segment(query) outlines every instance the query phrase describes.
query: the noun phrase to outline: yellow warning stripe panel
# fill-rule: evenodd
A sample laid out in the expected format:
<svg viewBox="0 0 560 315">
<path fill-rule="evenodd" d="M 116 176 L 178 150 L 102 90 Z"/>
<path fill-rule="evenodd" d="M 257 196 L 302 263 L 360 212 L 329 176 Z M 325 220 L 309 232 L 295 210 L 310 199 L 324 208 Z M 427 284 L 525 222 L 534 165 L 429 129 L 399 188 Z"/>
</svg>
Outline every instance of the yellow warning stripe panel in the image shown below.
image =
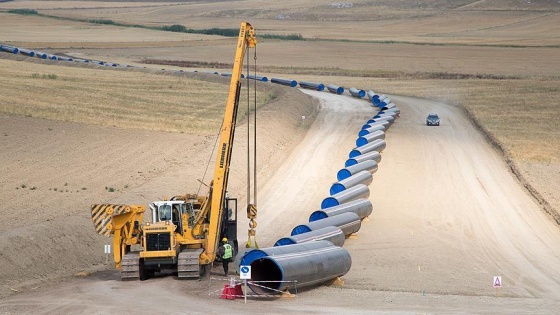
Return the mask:
<svg viewBox="0 0 560 315">
<path fill-rule="evenodd" d="M 128 212 L 130 212 L 130 207 L 126 205 L 100 204 L 95 204 L 91 206 L 91 210 L 92 220 L 97 233 L 102 235 L 109 236 L 111 235 L 111 228 L 112 216 Z"/>
</svg>

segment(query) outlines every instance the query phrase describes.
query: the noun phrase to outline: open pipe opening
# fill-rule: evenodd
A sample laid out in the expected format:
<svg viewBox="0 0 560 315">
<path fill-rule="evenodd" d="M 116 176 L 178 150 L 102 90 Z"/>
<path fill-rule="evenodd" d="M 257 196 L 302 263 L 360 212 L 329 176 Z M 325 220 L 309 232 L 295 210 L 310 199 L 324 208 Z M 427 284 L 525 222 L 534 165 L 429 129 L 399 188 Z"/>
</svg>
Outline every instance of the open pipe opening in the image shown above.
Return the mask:
<svg viewBox="0 0 560 315">
<path fill-rule="evenodd" d="M 257 294 L 275 294 L 280 292 L 284 283 L 280 282 L 283 281 L 284 277 L 282 268 L 272 259 L 268 257 L 264 257 L 254 261 L 251 264 L 251 281 L 247 284 L 253 292 Z M 252 283 L 252 281 L 256 281 L 258 283 Z"/>
</svg>

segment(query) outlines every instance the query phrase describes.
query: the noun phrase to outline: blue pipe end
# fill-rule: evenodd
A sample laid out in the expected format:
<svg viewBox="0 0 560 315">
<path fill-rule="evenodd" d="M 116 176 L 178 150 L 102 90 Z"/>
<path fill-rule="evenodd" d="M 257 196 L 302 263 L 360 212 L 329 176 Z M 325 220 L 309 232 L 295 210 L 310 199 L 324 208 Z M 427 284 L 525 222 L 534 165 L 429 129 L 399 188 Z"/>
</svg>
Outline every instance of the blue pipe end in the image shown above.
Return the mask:
<svg viewBox="0 0 560 315">
<path fill-rule="evenodd" d="M 278 240 L 274 245 L 275 247 L 278 246 L 290 245 L 297 244 L 293 239 L 289 237 L 285 237 Z"/>
<path fill-rule="evenodd" d="M 331 196 L 332 196 L 345 190 L 346 190 L 346 187 L 343 185 L 339 183 L 336 183 L 331 186 L 330 191 Z"/>
<path fill-rule="evenodd" d="M 357 135 L 360 137 L 362 137 L 370 133 L 369 132 L 369 131 L 365 129 L 364 130 L 360 130 L 359 134 Z"/>
<path fill-rule="evenodd" d="M 352 175 L 349 170 L 348 170 L 345 168 L 340 170 L 337 173 L 337 177 L 338 181 L 344 180 L 345 179 L 351 176 L 353 176 Z"/>
<path fill-rule="evenodd" d="M 357 150 L 353 149 L 355 150 L 352 150 L 349 154 L 349 158 L 351 159 L 360 155 L 361 155 L 361 152 Z"/>
<path fill-rule="evenodd" d="M 291 235 L 292 236 L 298 235 L 304 233 L 312 231 L 307 225 L 298 225 L 292 230 Z"/>
<path fill-rule="evenodd" d="M 321 204 L 321 209 L 325 209 L 339 205 L 339 203 L 337 199 L 332 197 L 328 197 L 324 199 Z"/>
<path fill-rule="evenodd" d="M 345 162 L 345 167 L 348 167 L 359 163 L 355 160 L 356 159 L 351 158 L 349 159 Z"/>
<path fill-rule="evenodd" d="M 359 137 L 356 141 L 356 146 L 359 147 L 363 146 L 369 143 L 365 138 L 361 137 Z"/>
<path fill-rule="evenodd" d="M 363 130 L 367 129 L 371 127 L 372 126 L 367 123 L 363 125 L 361 129 Z"/>
<path fill-rule="evenodd" d="M 262 257 L 264 257 L 269 256 L 263 251 L 258 249 L 254 249 L 245 253 L 243 257 L 241 258 L 240 265 L 249 265 L 254 261 Z"/>
<path fill-rule="evenodd" d="M 317 210 L 312 213 L 309 218 L 309 222 L 311 222 L 327 218 L 328 216 L 325 212 L 321 210 Z"/>
</svg>

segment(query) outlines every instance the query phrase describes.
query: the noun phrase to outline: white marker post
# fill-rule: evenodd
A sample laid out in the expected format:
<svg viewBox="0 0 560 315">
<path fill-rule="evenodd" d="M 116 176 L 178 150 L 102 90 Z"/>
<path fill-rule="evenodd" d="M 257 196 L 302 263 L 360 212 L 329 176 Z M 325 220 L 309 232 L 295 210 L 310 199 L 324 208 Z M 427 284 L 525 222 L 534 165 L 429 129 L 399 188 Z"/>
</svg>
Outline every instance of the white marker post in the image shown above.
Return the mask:
<svg viewBox="0 0 560 315">
<path fill-rule="evenodd" d="M 494 296 L 498 297 L 499 290 L 502 286 L 502 277 L 500 276 L 494 276 L 493 279 L 493 286 L 496 290 L 496 295 Z"/>
<path fill-rule="evenodd" d="M 104 245 L 104 252 L 106 255 L 106 263 L 107 263 L 109 258 L 108 257 L 111 252 L 111 245 Z"/>
<path fill-rule="evenodd" d="M 247 282 L 248 278 L 250 281 L 251 277 L 251 266 L 249 265 L 243 265 L 241 266 L 240 267 L 240 279 L 244 280 L 244 302 L 246 305 L 247 289 Z"/>
</svg>

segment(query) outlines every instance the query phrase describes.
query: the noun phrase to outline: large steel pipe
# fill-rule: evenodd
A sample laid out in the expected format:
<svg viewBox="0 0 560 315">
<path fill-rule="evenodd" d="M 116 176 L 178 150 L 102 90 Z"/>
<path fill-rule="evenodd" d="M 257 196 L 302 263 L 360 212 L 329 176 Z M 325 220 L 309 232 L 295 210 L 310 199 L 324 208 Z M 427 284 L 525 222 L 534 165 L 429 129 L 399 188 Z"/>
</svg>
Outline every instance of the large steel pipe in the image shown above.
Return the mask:
<svg viewBox="0 0 560 315">
<path fill-rule="evenodd" d="M 345 236 L 355 233 L 360 230 L 361 224 L 361 220 L 358 214 L 351 212 L 346 212 L 338 215 L 331 216 L 323 219 L 319 220 L 296 226 L 292 231 L 291 235 L 293 236 L 331 226 L 335 226 L 340 228 L 343 232 Z"/>
<path fill-rule="evenodd" d="M 351 267 L 351 257 L 347 250 L 341 247 L 332 245 L 319 249 L 290 254 L 281 255 L 273 257 L 263 257 L 251 263 L 251 273 L 252 281 L 248 282 L 250 289 L 257 294 L 277 294 L 287 290 L 292 289 L 297 285 L 298 288 L 322 283 L 343 275 L 347 273 Z"/>
<path fill-rule="evenodd" d="M 366 94 L 364 90 L 359 90 L 353 87 L 352 86 L 349 90 L 350 94 L 354 97 L 361 98 L 365 97 L 365 93 Z"/>
<path fill-rule="evenodd" d="M 268 78 L 265 76 L 248 75 L 247 77 L 250 79 L 257 80 L 264 82 L 268 82 Z"/>
<path fill-rule="evenodd" d="M 373 151 L 382 152 L 386 147 L 386 143 L 383 139 L 379 139 L 371 142 L 366 145 L 359 147 L 357 147 L 350 152 L 349 157 L 349 158 L 353 158 L 363 154 L 366 153 Z"/>
<path fill-rule="evenodd" d="M 322 240 L 329 241 L 337 246 L 343 246 L 345 240 L 345 236 L 343 232 L 339 227 L 335 226 L 329 226 L 322 228 L 318 229 L 304 233 L 279 239 L 273 246 L 281 246 Z"/>
<path fill-rule="evenodd" d="M 320 83 L 310 82 L 300 81 L 299 83 L 300 87 L 307 89 L 310 89 L 319 91 L 323 91 L 325 87 L 324 84 Z"/>
<path fill-rule="evenodd" d="M 367 171 L 373 175 L 378 169 L 378 163 L 372 159 L 368 159 L 352 165 L 347 166 L 337 172 L 337 179 L 340 181 L 348 178 L 358 173 L 363 171 Z"/>
<path fill-rule="evenodd" d="M 58 57 L 58 60 L 67 61 L 73 61 L 73 58 L 65 57 Z"/>
<path fill-rule="evenodd" d="M 45 53 L 39 52 L 35 52 L 35 56 L 42 59 L 47 59 L 48 57 L 49 56 Z"/>
<path fill-rule="evenodd" d="M 303 243 L 283 246 L 269 247 L 270 248 L 253 249 L 246 252 L 243 256 L 240 261 L 240 265 L 249 265 L 255 260 L 263 257 L 280 255 L 301 252 L 309 250 L 317 249 L 322 248 L 333 245 L 331 242 L 322 240 L 320 241 Z"/>
<path fill-rule="evenodd" d="M 375 140 L 380 139 L 385 139 L 385 132 L 380 130 L 377 130 L 365 135 L 358 137 L 356 141 L 356 146 L 359 147 L 367 144 Z"/>
<path fill-rule="evenodd" d="M 58 60 L 58 57 L 55 55 L 50 55 L 49 54 L 48 59 L 53 60 Z"/>
<path fill-rule="evenodd" d="M 27 55 L 25 56 L 33 57 L 35 56 L 35 52 L 31 50 L 27 49 L 23 49 L 23 48 L 19 50 L 20 54 Z"/>
<path fill-rule="evenodd" d="M 395 121 L 395 117 L 391 116 L 392 115 L 388 115 L 386 116 L 382 116 L 378 118 L 373 118 L 369 120 L 368 120 L 366 124 L 371 124 L 377 122 L 383 121 L 383 120 L 387 121 L 391 124 Z"/>
<path fill-rule="evenodd" d="M 289 79 L 275 78 L 271 78 L 271 82 L 283 85 L 292 87 L 296 87 L 297 85 L 297 81 Z"/>
<path fill-rule="evenodd" d="M 315 211 L 310 215 L 309 220 L 311 222 L 342 214 L 342 213 L 351 212 L 355 213 L 362 219 L 368 216 L 372 213 L 373 209 L 372 202 L 366 199 L 359 199 L 334 207 L 329 208 Z M 305 233 L 300 235 L 305 235 Z"/>
<path fill-rule="evenodd" d="M 400 115 L 400 109 L 396 107 L 393 107 L 393 108 L 385 110 L 378 112 L 378 114 L 382 114 L 393 113 L 393 112 L 397 114 L 397 116 Z"/>
<path fill-rule="evenodd" d="M 367 129 L 363 129 L 359 132 L 358 136 L 361 137 L 363 136 L 379 130 L 385 132 L 386 130 L 390 125 L 391 124 L 387 121 L 381 121 L 383 122 L 379 122 L 371 124 L 367 124 L 369 127 Z"/>
<path fill-rule="evenodd" d="M 397 115 L 397 113 L 393 111 L 385 112 L 386 111 L 381 111 L 377 113 L 372 119 L 380 118 L 389 116 L 396 119 Z"/>
<path fill-rule="evenodd" d="M 342 87 L 331 84 L 330 84 L 326 86 L 328 87 L 326 88 L 330 91 L 329 92 L 341 95 L 342 94 L 344 93 L 344 88 Z"/>
<path fill-rule="evenodd" d="M 381 109 L 382 111 L 394 108 L 397 106 L 393 103 L 390 103 L 386 104 L 387 105 L 381 107 Z"/>
<path fill-rule="evenodd" d="M 377 94 L 373 91 L 371 90 L 367 92 L 367 96 L 369 100 L 373 103 L 373 99 Z"/>
<path fill-rule="evenodd" d="M 10 46 L 6 46 L 2 45 L 0 48 L 0 50 L 11 53 L 16 54 L 20 53 L 19 52 L 19 49 L 16 47 Z"/>
<path fill-rule="evenodd" d="M 346 190 L 359 184 L 367 185 L 371 184 L 373 178 L 372 173 L 367 170 L 364 170 L 338 181 L 331 186 L 330 191 L 331 196 L 339 193 Z"/>
<path fill-rule="evenodd" d="M 376 151 L 372 151 L 352 158 L 347 159 L 345 163 L 345 167 L 347 168 L 354 165 L 370 160 L 372 160 L 378 163 L 380 163 L 381 159 L 381 154 Z"/>
<path fill-rule="evenodd" d="M 321 204 L 321 209 L 324 209 L 340 205 L 340 204 L 361 198 L 369 198 L 370 192 L 367 186 L 362 184 L 357 185 L 331 196 L 324 199 Z"/>
</svg>

